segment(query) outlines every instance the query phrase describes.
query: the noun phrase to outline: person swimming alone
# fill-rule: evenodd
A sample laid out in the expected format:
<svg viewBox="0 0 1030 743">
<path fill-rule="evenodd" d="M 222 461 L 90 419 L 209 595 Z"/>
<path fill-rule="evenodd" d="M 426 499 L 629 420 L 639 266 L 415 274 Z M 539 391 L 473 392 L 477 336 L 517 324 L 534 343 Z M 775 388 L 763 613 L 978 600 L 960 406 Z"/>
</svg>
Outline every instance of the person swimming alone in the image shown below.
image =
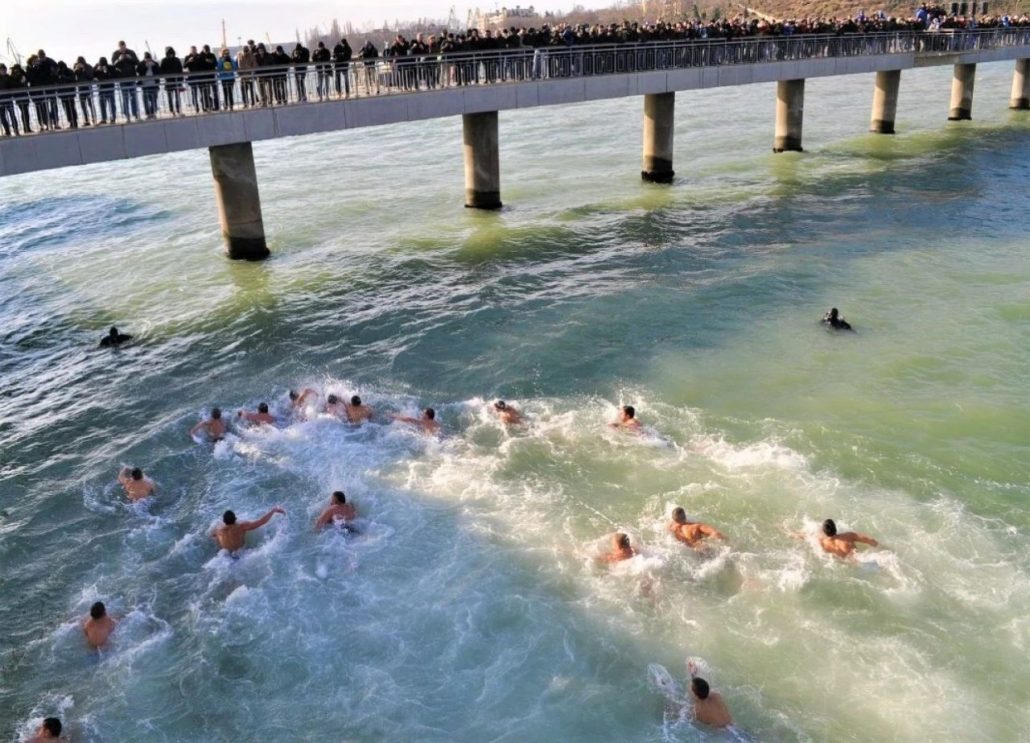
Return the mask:
<svg viewBox="0 0 1030 743">
<path fill-rule="evenodd" d="M 220 441 L 224 438 L 226 431 L 226 427 L 224 423 L 221 419 L 221 410 L 216 407 L 211 410 L 210 417 L 197 423 L 189 432 L 190 437 L 194 437 L 203 429 L 209 441 L 214 442 Z"/>
<path fill-rule="evenodd" d="M 827 519 L 823 522 L 822 529 L 823 535 L 820 539 L 820 545 L 825 552 L 842 559 L 846 559 L 853 556 L 857 543 L 863 543 L 875 547 L 879 544 L 877 540 L 869 536 L 854 532 L 838 533 L 836 525 L 833 519 Z"/>
<path fill-rule="evenodd" d="M 234 554 L 245 547 L 245 534 L 250 531 L 258 529 L 268 523 L 275 514 L 286 514 L 285 510 L 277 505 L 259 519 L 252 521 L 239 522 L 233 510 L 226 510 L 223 515 L 223 524 L 217 527 L 210 533 L 221 548 Z"/>
<path fill-rule="evenodd" d="M 522 415 L 516 408 L 503 400 L 497 400 L 492 407 L 494 413 L 501 421 L 507 425 L 520 425 L 523 421 Z"/>
<path fill-rule="evenodd" d="M 358 517 L 353 504 L 347 502 L 345 493 L 341 491 L 334 491 L 331 496 L 330 503 L 319 516 L 315 523 L 315 530 L 318 531 L 332 524 L 338 524 L 346 531 L 357 532 L 349 523 Z"/>
<path fill-rule="evenodd" d="M 699 522 L 687 520 L 686 511 L 681 507 L 675 507 L 671 515 L 671 521 L 668 525 L 669 530 L 677 540 L 686 544 L 697 550 L 704 547 L 703 540 L 708 537 L 725 540 L 725 536 L 712 526 Z"/>
<path fill-rule="evenodd" d="M 44 719 L 31 738 L 26 741 L 26 743 L 44 743 L 47 741 L 64 740 L 60 737 L 63 727 L 60 719 L 55 717 L 49 717 Z"/>
<path fill-rule="evenodd" d="M 693 715 L 695 720 L 709 726 L 717 728 L 723 728 L 731 726 L 733 722 L 731 715 L 720 693 L 712 691 L 707 681 L 697 675 L 697 665 L 692 661 L 687 665 L 692 678 L 690 686 L 693 700 Z"/>
<path fill-rule="evenodd" d="M 118 481 L 123 487 L 127 496 L 130 501 L 137 502 L 155 494 L 156 490 L 156 484 L 149 478 L 145 477 L 143 471 L 139 468 L 130 468 L 126 466 L 121 469 L 117 477 Z"/>
<path fill-rule="evenodd" d="M 829 312 L 825 314 L 821 322 L 825 325 L 838 330 L 853 330 L 852 326 L 842 317 L 839 314 L 838 308 L 832 307 Z"/>
<path fill-rule="evenodd" d="M 117 620 L 108 615 L 103 602 L 97 601 L 91 607 L 89 616 L 84 619 L 82 626 L 87 643 L 91 649 L 96 650 L 104 646 L 117 625 Z"/>
<path fill-rule="evenodd" d="M 436 411 L 432 408 L 425 408 L 420 418 L 416 418 L 394 414 L 390 415 L 393 420 L 415 426 L 421 429 L 423 433 L 434 434 L 440 430 L 440 425 L 436 420 Z"/>
<path fill-rule="evenodd" d="M 630 405 L 625 405 L 620 408 L 617 419 L 609 425 L 615 428 L 620 428 L 638 432 L 642 429 L 639 421 L 636 417 L 636 412 L 634 406 Z"/>
<path fill-rule="evenodd" d="M 131 340 L 133 336 L 126 334 L 120 333 L 116 327 L 110 327 L 108 334 L 102 337 L 99 343 L 99 347 L 114 347 Z"/>
<path fill-rule="evenodd" d="M 267 403 L 263 402 L 258 405 L 257 413 L 241 410 L 238 413 L 238 417 L 250 423 L 261 425 L 273 425 L 275 421 L 274 417 L 269 412 L 269 407 Z"/>
</svg>

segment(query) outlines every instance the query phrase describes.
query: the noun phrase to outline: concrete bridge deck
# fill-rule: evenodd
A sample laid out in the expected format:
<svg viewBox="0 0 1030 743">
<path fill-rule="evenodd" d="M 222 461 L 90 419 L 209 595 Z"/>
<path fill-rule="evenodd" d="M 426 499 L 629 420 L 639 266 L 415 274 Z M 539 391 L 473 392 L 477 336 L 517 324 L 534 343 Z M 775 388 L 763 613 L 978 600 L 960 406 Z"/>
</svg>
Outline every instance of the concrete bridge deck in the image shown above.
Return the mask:
<svg viewBox="0 0 1030 743">
<path fill-rule="evenodd" d="M 312 101 L 315 72 L 308 72 L 308 102 L 301 102 L 292 87 L 288 105 L 167 117 L 167 107 L 156 120 L 52 132 L 28 137 L 0 139 L 0 176 L 193 149 L 451 116 L 736 85 L 899 70 L 936 65 L 963 65 L 1030 58 L 1030 28 L 939 35 L 927 42 L 928 33 L 903 32 L 845 37 L 802 36 L 722 41 L 690 41 L 615 47 L 574 47 L 569 50 L 545 49 L 542 72 L 546 76 L 548 59 L 568 59 L 567 76 L 461 85 L 446 81 L 435 90 L 387 91 L 343 100 Z M 583 58 L 638 54 L 650 55 L 641 65 L 661 68 L 583 74 Z M 464 64 L 506 64 L 512 58 L 479 53 L 419 64 L 440 66 L 443 70 Z M 540 58 L 523 56 L 524 64 L 540 66 Z M 351 73 L 360 76 L 363 68 L 355 61 Z"/>
</svg>

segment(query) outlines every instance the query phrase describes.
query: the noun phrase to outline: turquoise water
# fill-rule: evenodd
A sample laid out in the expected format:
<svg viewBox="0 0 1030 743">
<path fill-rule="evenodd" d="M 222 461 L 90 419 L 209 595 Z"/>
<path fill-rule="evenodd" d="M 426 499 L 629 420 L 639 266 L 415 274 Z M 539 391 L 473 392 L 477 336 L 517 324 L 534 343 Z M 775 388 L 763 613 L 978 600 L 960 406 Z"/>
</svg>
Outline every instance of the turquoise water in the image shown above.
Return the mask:
<svg viewBox="0 0 1030 743">
<path fill-rule="evenodd" d="M 1 563 L 0 732 L 18 739 L 45 715 L 60 713 L 76 741 L 310 740 L 685 741 L 727 738 L 666 717 L 646 669 L 659 662 L 682 682 L 688 657 L 699 657 L 743 730 L 761 740 L 1024 740 L 1030 729 L 1028 487 L 1030 480 L 1030 260 L 1030 117 L 1007 110 L 1011 64 L 980 66 L 972 123 L 946 124 L 950 69 L 904 72 L 897 137 L 866 135 L 873 80 L 866 76 L 808 81 L 803 155 L 771 155 L 774 88 L 763 85 L 678 95 L 675 184 L 667 189 L 639 183 L 640 99 L 501 114 L 502 213 L 464 211 L 458 119 L 255 144 L 272 259 L 260 266 L 223 260 L 206 152 L 200 151 L 0 180 L 0 559 Z M 446 434 L 436 442 L 382 423 L 355 430 L 318 416 L 273 430 L 245 431 L 215 448 L 193 444 L 186 433 L 207 406 L 283 408 L 287 388 L 304 386 L 363 397 L 381 412 L 437 407 Z M 857 565 L 832 562 L 786 532 L 813 531 L 824 517 L 879 538 Z M 256 534 L 239 562 L 218 554 L 207 533 L 227 507 L 252 518 L 279 503 L 288 511 Z M 730 542 L 702 560 L 668 540 L 663 523 L 674 504 L 721 529 Z M 316 535 L 310 527 L 333 489 L 344 488 L 361 512 L 363 536 Z M 125 619 L 100 658 L 87 654 L 76 623 L 98 597 Z M 121 463 L 141 465 L 161 486 L 152 504 L 127 506 L 113 478 Z M 592 559 L 618 526 L 644 548 L 642 556 L 608 570 Z M 485 408 L 497 396 L 513 400 L 531 420 L 525 431 L 503 431 Z M 648 434 L 624 436 L 605 427 L 620 403 L 636 404 Z M 137 335 L 138 343 L 108 354 L 92 347 L 111 322 Z M 816 322 L 830 305 L 839 306 L 859 332 L 829 335 Z"/>
</svg>

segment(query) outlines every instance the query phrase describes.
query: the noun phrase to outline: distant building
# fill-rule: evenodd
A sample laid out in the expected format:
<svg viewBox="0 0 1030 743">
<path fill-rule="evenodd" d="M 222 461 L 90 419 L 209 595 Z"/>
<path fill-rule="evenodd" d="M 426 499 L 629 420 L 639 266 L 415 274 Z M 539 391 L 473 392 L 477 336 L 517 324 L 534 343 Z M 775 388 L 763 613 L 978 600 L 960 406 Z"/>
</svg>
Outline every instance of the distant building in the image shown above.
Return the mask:
<svg viewBox="0 0 1030 743">
<path fill-rule="evenodd" d="M 539 25 L 541 18 L 532 5 L 527 8 L 517 6 L 513 8 L 503 7 L 499 10 L 492 13 L 485 13 L 478 9 L 468 12 L 468 27 L 477 29 L 482 32 L 488 29 L 493 30 L 504 28 Z"/>
</svg>

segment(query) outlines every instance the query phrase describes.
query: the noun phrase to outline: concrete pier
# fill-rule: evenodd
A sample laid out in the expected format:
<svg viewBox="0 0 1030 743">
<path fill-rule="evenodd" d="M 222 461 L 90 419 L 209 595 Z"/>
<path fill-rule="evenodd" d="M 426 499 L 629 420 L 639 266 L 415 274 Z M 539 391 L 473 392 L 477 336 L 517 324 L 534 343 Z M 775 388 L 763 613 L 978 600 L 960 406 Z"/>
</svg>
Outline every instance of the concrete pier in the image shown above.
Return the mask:
<svg viewBox="0 0 1030 743">
<path fill-rule="evenodd" d="M 643 152 L 641 178 L 646 181 L 657 183 L 671 183 L 674 177 L 673 162 L 675 92 L 644 95 Z"/>
<path fill-rule="evenodd" d="M 888 134 L 895 134 L 895 122 L 899 91 L 901 70 L 877 71 L 876 76 L 872 108 L 870 131 L 875 133 Z"/>
<path fill-rule="evenodd" d="M 251 142 L 244 142 L 209 147 L 210 158 L 222 231 L 228 257 L 232 259 L 261 260 L 269 256 L 263 225 L 257 179 Z"/>
<path fill-rule="evenodd" d="M 1011 109 L 1022 110 L 1026 110 L 1030 109 L 1030 58 L 1016 60 L 1011 96 L 1009 106 Z"/>
<path fill-rule="evenodd" d="M 776 124 L 773 152 L 793 151 L 802 151 L 802 134 L 805 79 L 778 80 L 777 89 Z"/>
<path fill-rule="evenodd" d="M 949 121 L 970 120 L 976 69 L 976 64 L 954 64 L 950 109 L 948 119 Z"/>
<path fill-rule="evenodd" d="M 463 127 L 465 182 L 465 204 L 466 208 L 489 209 L 501 209 L 498 128 L 498 111 L 480 113 L 463 114 Z"/>
</svg>

